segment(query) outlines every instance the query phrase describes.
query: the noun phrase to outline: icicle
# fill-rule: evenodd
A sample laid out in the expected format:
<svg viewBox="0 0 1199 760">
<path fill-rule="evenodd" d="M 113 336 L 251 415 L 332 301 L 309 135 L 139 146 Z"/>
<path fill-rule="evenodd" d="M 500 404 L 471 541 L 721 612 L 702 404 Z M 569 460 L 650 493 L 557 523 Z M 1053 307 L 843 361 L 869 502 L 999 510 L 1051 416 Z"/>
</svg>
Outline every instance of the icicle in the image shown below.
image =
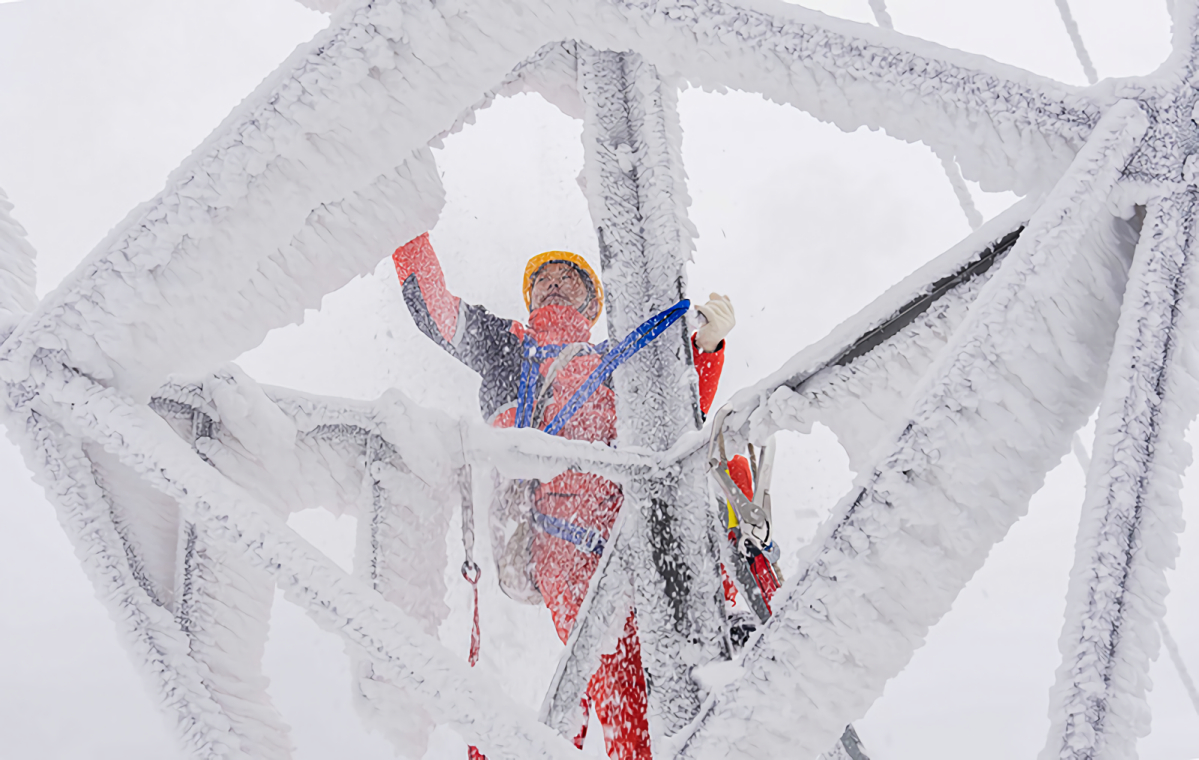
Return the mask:
<svg viewBox="0 0 1199 760">
<path fill-rule="evenodd" d="M 1095 84 L 1098 80 L 1097 72 L 1081 37 L 1080 32 L 1070 10 L 1067 0 L 1054 0 L 1057 6 L 1079 61 L 1090 84 Z"/>
</svg>

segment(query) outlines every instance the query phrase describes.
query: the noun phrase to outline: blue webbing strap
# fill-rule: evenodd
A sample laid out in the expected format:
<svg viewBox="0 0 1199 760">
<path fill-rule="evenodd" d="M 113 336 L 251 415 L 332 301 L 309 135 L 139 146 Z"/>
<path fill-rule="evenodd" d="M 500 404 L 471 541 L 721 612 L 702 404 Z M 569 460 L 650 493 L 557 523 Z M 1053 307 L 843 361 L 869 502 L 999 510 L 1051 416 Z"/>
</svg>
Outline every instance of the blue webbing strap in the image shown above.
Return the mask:
<svg viewBox="0 0 1199 760">
<path fill-rule="evenodd" d="M 564 519 L 549 516 L 533 508 L 532 517 L 535 525 L 545 533 L 573 544 L 581 550 L 598 556 L 602 555 L 605 547 L 605 540 L 599 532 L 591 529 L 576 525 Z"/>
<path fill-rule="evenodd" d="M 557 433 L 610 375 L 625 361 L 667 329 L 686 313 L 690 306 L 690 300 L 684 299 L 646 321 L 627 336 L 611 351 L 607 351 L 608 340 L 591 349 L 605 357 L 544 430 L 552 436 Z M 522 363 L 519 381 L 515 427 L 521 428 L 533 426 L 537 380 L 541 361 L 558 356 L 565 347 L 561 345 L 540 346 L 527 334 L 522 342 Z"/>
<path fill-rule="evenodd" d="M 538 372 L 539 364 L 537 360 L 538 346 L 531 336 L 526 335 L 523 340 L 522 353 L 523 351 L 521 370 L 518 387 L 518 394 L 515 427 L 522 428 L 530 426 L 533 411 L 536 382 L 534 373 Z"/>
<path fill-rule="evenodd" d="M 525 335 L 522 344 L 522 363 L 519 381 L 516 414 L 514 427 L 520 428 L 532 426 L 535 409 L 537 378 L 540 372 L 540 365 L 544 360 L 558 357 L 568 344 L 556 344 L 538 345 L 532 337 Z M 607 340 L 595 346 L 590 346 L 585 350 L 589 353 L 605 354 L 607 348 Z"/>
<path fill-rule="evenodd" d="M 684 299 L 644 322 L 617 344 L 613 350 L 605 355 L 601 362 L 553 419 L 544 429 L 547 434 L 555 435 L 594 393 L 614 370 L 681 318 L 690 307 L 690 300 Z"/>
</svg>

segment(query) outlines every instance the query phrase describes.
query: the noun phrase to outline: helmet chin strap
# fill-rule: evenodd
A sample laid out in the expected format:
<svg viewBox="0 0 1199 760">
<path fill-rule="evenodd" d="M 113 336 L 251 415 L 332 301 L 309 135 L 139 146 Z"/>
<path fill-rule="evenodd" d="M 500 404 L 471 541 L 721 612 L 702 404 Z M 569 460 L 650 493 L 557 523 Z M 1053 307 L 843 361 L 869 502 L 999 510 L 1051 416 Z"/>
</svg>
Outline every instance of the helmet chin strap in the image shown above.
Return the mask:
<svg viewBox="0 0 1199 760">
<path fill-rule="evenodd" d="M 580 314 L 586 317 L 585 311 L 589 306 L 595 302 L 595 296 L 589 292 L 587 300 L 581 305 L 576 309 Z"/>
</svg>

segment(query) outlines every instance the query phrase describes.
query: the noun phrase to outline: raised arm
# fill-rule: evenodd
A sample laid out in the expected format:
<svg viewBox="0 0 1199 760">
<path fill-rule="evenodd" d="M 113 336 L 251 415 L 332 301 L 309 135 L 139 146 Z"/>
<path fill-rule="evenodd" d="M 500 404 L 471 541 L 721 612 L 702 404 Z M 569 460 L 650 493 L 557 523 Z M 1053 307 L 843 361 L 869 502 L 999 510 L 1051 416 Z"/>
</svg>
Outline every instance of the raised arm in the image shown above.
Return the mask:
<svg viewBox="0 0 1199 760">
<path fill-rule="evenodd" d="M 706 322 L 692 337 L 693 354 L 699 381 L 700 406 L 703 414 L 707 414 L 713 402 L 723 367 L 725 338 L 735 325 L 735 315 L 730 299 L 717 293 L 711 293 L 709 302 L 696 308 L 705 318 Z"/>
<path fill-rule="evenodd" d="M 705 352 L 698 346 L 693 334 L 692 341 L 694 359 L 698 380 L 701 412 L 706 416 L 713 402 L 718 386 L 724 363 L 724 343 L 722 339 L 713 352 Z"/>
<path fill-rule="evenodd" d="M 397 275 L 402 285 L 405 301 L 419 329 L 429 337 L 452 353 L 459 321 L 460 299 L 449 292 L 438 260 L 429 240 L 429 235 L 425 233 L 397 249 L 393 255 Z"/>
<path fill-rule="evenodd" d="M 516 322 L 495 316 L 481 306 L 466 303 L 448 291 L 440 265 L 426 233 L 396 250 L 393 258 L 406 302 L 417 328 L 451 355 L 481 375 L 480 406 L 485 419 L 490 419 L 497 410 L 516 398 L 521 365 L 521 339 L 523 328 Z"/>
</svg>

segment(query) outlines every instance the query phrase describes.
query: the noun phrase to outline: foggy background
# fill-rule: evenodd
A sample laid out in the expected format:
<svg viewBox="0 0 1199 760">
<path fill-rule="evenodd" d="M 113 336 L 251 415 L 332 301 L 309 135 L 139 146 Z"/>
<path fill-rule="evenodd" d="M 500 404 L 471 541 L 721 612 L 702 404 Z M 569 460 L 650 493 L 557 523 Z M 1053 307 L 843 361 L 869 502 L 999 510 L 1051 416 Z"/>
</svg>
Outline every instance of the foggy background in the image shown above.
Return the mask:
<svg viewBox="0 0 1199 760">
<path fill-rule="evenodd" d="M 47 293 L 130 211 L 159 192 L 166 176 L 292 49 L 324 26 L 328 18 L 289 0 L 25 0 L 0 4 L 0 180 L 38 252 L 38 293 Z M 864 130 L 850 134 L 756 95 L 685 90 L 680 101 L 692 220 L 700 232 L 689 281 L 691 298 L 702 302 L 713 289 L 730 295 L 738 312 L 717 404 L 764 375 L 970 231 L 939 163 L 928 148 Z M 1083 484 L 1081 466 L 1068 456 L 925 643 L 857 727 L 873 760 L 1031 759 L 1042 747 Z M 0 758 L 177 758 L 164 718 L 143 688 L 45 500 L 13 446 L 0 442 Z M 522 317 L 519 275 L 528 256 L 545 249 L 573 249 L 597 262 L 595 237 L 575 178 L 582 166 L 581 126 L 533 94 L 499 101 L 436 152 L 448 201 L 433 237 L 453 292 L 505 316 Z M 380 250 L 380 270 L 328 296 L 301 326 L 278 329 L 238 363 L 259 381 L 325 394 L 369 398 L 394 385 L 422 403 L 477 419 L 477 379 L 414 330 L 390 268 L 389 250 Z M 297 758 L 390 758 L 390 745 L 362 729 L 349 704 L 349 672 L 341 641 L 317 629 L 295 606 L 278 600 L 265 661 L 273 698 L 292 728 Z M 1082 86 L 1086 82 L 1052 0 L 888 0 L 896 29 Z M 482 665 L 510 683 L 513 697 L 536 707 L 561 650 L 544 609 L 521 607 L 501 596 L 484 575 Z M 785 562 L 851 482 L 845 458 L 829 431 L 818 427 L 810 436 L 783 436 L 775 498 Z M 1071 7 L 1101 77 L 1148 74 L 1170 52 L 1166 0 L 1072 0 Z M 1164 651 L 1153 669 L 1153 735 L 1141 742 L 1140 756 L 1160 760 L 1199 758 L 1199 722 Z M 1199 673 L 1199 530 L 1184 534 L 1166 617 L 1193 673 Z M 351 561 L 354 519 L 313 511 L 289 522 L 345 566 Z M 468 588 L 455 571 L 461 551 L 455 522 L 448 536 L 450 617 L 442 629 L 442 641 L 466 657 Z M 829 0 L 805 5 L 842 17 L 873 23 L 867 0 Z M 427 757 L 463 758 L 461 741 L 441 729 Z M 985 194 L 970 186 L 985 218 L 1012 204 L 1014 196 Z M 1188 473 L 1183 499 L 1191 522 L 1199 520 L 1195 478 Z M 601 751 L 596 730 L 586 752 Z"/>
</svg>

